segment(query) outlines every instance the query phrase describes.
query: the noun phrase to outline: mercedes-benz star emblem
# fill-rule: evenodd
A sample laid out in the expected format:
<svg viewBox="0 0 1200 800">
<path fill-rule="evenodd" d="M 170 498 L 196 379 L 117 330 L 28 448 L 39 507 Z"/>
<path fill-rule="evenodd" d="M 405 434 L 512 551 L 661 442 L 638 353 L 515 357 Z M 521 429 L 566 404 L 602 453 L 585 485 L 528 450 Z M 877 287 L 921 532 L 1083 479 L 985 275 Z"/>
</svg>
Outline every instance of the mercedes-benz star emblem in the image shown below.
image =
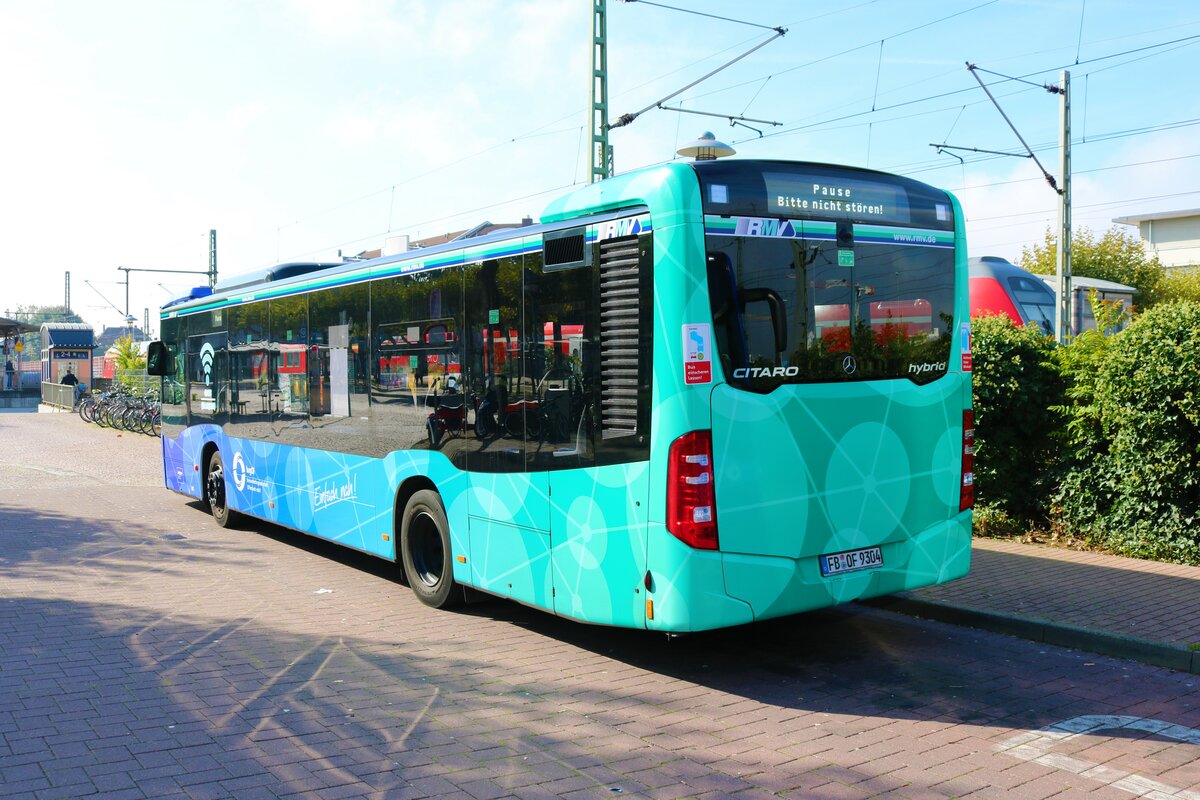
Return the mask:
<svg viewBox="0 0 1200 800">
<path fill-rule="evenodd" d="M 842 364 L 843 371 L 848 375 L 852 375 L 856 372 L 857 366 L 856 361 L 852 355 L 848 355 L 844 357 Z"/>
</svg>

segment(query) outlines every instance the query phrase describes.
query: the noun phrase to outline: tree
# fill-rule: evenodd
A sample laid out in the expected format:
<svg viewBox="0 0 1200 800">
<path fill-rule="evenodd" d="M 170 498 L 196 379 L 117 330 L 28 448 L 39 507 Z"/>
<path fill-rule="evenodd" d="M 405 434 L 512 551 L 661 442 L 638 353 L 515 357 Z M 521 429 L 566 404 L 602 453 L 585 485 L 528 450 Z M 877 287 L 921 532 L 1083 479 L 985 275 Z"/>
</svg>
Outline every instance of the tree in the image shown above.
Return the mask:
<svg viewBox="0 0 1200 800">
<path fill-rule="evenodd" d="M 1161 285 L 1164 275 L 1164 269 L 1157 257 L 1147 255 L 1144 244 L 1139 238 L 1114 225 L 1099 240 L 1089 228 L 1084 227 L 1072 232 L 1072 275 L 1112 281 L 1136 287 L 1134 302 L 1141 308 L 1147 308 L 1164 299 Z M 1056 273 L 1057 237 L 1047 228 L 1043 243 L 1023 247 L 1018 265 L 1036 274 L 1049 275 Z"/>
<path fill-rule="evenodd" d="M 1200 302 L 1200 267 L 1175 268 L 1167 271 L 1159 287 L 1163 299 L 1172 301 L 1181 300 Z"/>
<path fill-rule="evenodd" d="M 134 343 L 131 336 L 119 337 L 114 343 L 115 353 L 115 364 L 117 369 L 122 372 L 140 370 L 145 369 L 146 365 L 145 357 L 140 351 L 139 347 Z"/>
<path fill-rule="evenodd" d="M 57 322 L 84 323 L 83 319 L 78 315 L 61 306 L 22 305 L 18 304 L 15 311 L 8 312 L 10 316 L 20 321 L 39 328 L 43 322 Z M 22 336 L 24 348 L 23 359 L 28 360 L 36 360 L 41 358 L 42 342 L 40 333 L 29 333 Z"/>
</svg>

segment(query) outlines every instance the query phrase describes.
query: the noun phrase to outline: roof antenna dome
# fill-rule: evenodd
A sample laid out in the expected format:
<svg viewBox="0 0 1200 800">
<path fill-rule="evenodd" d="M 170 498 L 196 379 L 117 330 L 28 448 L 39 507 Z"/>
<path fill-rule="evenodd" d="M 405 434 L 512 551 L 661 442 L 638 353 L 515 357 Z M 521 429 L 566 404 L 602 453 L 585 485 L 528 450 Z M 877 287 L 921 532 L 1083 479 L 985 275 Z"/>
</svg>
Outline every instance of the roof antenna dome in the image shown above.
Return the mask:
<svg viewBox="0 0 1200 800">
<path fill-rule="evenodd" d="M 690 143 L 683 146 L 676 151 L 678 155 L 693 158 L 697 161 L 714 160 L 721 157 L 734 155 L 736 151 L 730 146 L 717 140 L 712 132 L 706 131 L 697 139 Z"/>
</svg>

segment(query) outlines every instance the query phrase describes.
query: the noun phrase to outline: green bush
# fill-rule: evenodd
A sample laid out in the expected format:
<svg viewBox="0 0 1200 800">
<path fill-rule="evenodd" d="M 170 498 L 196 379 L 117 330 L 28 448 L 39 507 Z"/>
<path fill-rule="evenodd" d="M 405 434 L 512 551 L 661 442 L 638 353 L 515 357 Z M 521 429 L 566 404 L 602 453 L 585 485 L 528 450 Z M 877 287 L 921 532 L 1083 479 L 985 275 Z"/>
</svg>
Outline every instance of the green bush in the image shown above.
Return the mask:
<svg viewBox="0 0 1200 800">
<path fill-rule="evenodd" d="M 1106 341 L 1099 356 L 1065 358 L 1062 363 L 1072 385 L 1068 435 L 1070 454 L 1055 500 L 1067 528 L 1094 543 L 1125 555 L 1200 564 L 1200 533 L 1195 525 L 1200 517 L 1200 304 L 1193 302 L 1163 303 L 1139 316 L 1126 330 Z M 1080 338 L 1065 350 L 1082 346 L 1095 347 L 1096 342 Z M 1094 378 L 1082 380 L 1090 370 Z"/>
<path fill-rule="evenodd" d="M 1166 300 L 1188 300 L 1200 302 L 1200 267 L 1190 267 L 1173 269 L 1166 271 L 1159 285 L 1159 290 Z"/>
<path fill-rule="evenodd" d="M 977 501 L 981 508 L 992 508 L 1013 520 L 1034 521 L 1046 516 L 1051 488 L 1049 481 L 1058 456 L 1058 443 L 1054 435 L 1061 423 L 1051 407 L 1063 404 L 1063 383 L 1053 357 L 1054 342 L 1031 326 L 1017 328 L 1006 315 L 979 316 L 972 319 L 972 339 L 976 444 L 974 465 Z"/>
<path fill-rule="evenodd" d="M 1100 410 L 1096 400 L 1098 376 L 1109 355 L 1110 346 L 1118 339 L 1104 331 L 1119 331 L 1129 324 L 1132 316 L 1120 301 L 1101 301 L 1093 290 L 1088 297 L 1097 325 L 1096 329 L 1085 331 L 1072 339 L 1069 344 L 1056 350 L 1056 361 L 1064 383 L 1066 403 L 1053 409 L 1061 415 L 1065 426 L 1060 435 L 1065 444 L 1064 453 L 1068 467 L 1074 459 L 1090 457 L 1092 453 L 1105 449 L 1106 438 L 1100 422 Z"/>
</svg>

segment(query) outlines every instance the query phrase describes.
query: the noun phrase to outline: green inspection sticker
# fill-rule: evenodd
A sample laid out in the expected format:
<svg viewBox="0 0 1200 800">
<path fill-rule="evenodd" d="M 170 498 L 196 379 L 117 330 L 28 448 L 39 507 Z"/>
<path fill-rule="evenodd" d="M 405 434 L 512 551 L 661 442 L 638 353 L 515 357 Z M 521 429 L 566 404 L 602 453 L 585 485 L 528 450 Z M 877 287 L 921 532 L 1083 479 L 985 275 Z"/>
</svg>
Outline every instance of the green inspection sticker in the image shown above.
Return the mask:
<svg viewBox="0 0 1200 800">
<path fill-rule="evenodd" d="M 855 263 L 854 251 L 850 250 L 840 249 L 838 252 L 838 265 L 844 267 L 852 267 Z"/>
</svg>

